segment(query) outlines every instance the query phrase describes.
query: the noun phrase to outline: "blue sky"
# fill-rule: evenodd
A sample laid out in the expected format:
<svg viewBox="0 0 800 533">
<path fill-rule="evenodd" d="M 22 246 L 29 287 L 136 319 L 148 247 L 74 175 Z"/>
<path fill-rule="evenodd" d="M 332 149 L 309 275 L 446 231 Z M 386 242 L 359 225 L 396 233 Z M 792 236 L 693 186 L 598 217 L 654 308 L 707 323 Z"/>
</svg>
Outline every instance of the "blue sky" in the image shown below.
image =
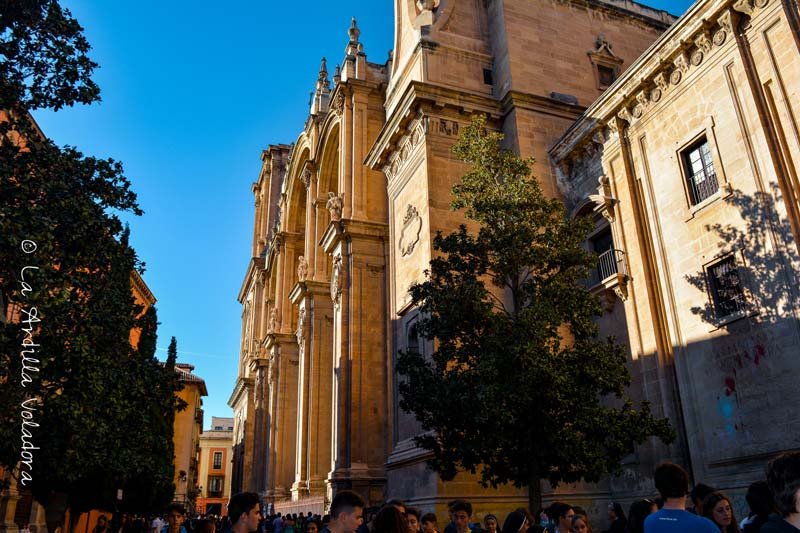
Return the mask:
<svg viewBox="0 0 800 533">
<path fill-rule="evenodd" d="M 274 0 L 223 2 L 181 0 L 125 2 L 62 1 L 83 26 L 93 49 L 91 56 L 101 66 L 94 76 L 102 90 L 102 103 L 59 111 L 34 113 L 41 127 L 56 143 L 74 145 L 87 154 L 121 160 L 146 214 L 130 219 L 132 244 L 147 267 L 144 278 L 158 300 L 159 326 L 158 357 L 164 360 L 171 335 L 178 339 L 179 361 L 195 364 L 195 373 L 205 379 L 210 394 L 204 401 L 207 427 L 211 416 L 233 416 L 226 403 L 234 385 L 238 363 L 241 308 L 236 299 L 248 262 L 252 237 L 253 201 L 250 185 L 258 176 L 261 152 L 268 144 L 293 142 L 303 126 L 321 58 L 327 56 L 330 73 L 343 58 L 350 18 L 356 15 L 368 60 L 383 64 L 393 44 L 393 1 L 387 0 L 282 2 Z M 646 2 L 677 15 L 683 13 L 689 1 Z"/>
</svg>

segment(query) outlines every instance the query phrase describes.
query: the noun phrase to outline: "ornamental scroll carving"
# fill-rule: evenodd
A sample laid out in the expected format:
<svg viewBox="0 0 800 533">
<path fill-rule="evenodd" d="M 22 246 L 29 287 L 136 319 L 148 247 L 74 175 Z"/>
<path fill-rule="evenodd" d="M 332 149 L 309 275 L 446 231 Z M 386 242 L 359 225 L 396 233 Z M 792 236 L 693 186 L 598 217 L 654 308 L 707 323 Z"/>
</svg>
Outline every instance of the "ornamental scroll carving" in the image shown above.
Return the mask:
<svg viewBox="0 0 800 533">
<path fill-rule="evenodd" d="M 312 173 L 311 175 L 311 171 L 309 168 L 305 168 L 301 173 L 299 177 L 306 189 L 308 189 L 310 184 Z"/>
<path fill-rule="evenodd" d="M 335 306 L 338 306 L 340 303 L 344 280 L 344 270 L 342 256 L 337 254 L 333 259 L 330 286 L 330 291 L 332 300 Z"/>
<path fill-rule="evenodd" d="M 344 94 L 340 91 L 336 96 L 333 103 L 333 109 L 336 114 L 341 116 L 343 112 L 345 102 L 345 98 Z"/>
<path fill-rule="evenodd" d="M 302 356 L 304 352 L 305 345 L 306 319 L 306 310 L 304 306 L 299 309 L 298 320 L 298 326 L 295 335 L 298 343 L 300 356 Z"/>
<path fill-rule="evenodd" d="M 428 128 L 429 121 L 428 117 L 422 117 L 418 119 L 410 127 L 407 134 L 401 138 L 397 145 L 398 147 L 390 157 L 383 170 L 389 181 L 393 180 L 399 173 L 402 168 L 410 158 L 415 149 L 422 144 L 425 138 Z"/>
<path fill-rule="evenodd" d="M 419 240 L 420 233 L 422 228 L 422 220 L 416 208 L 410 204 L 407 207 L 406 213 L 403 219 L 399 242 L 399 248 L 402 256 L 408 256 L 414 251 Z"/>
</svg>

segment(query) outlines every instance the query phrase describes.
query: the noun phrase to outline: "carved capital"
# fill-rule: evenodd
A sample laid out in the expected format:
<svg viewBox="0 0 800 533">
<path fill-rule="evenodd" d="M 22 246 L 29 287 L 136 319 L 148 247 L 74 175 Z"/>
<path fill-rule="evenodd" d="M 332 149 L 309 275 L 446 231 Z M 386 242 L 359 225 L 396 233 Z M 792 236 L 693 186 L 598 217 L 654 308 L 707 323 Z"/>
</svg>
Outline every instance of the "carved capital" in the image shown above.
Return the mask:
<svg viewBox="0 0 800 533">
<path fill-rule="evenodd" d="M 664 72 L 658 72 L 654 78 L 654 82 L 658 88 L 662 91 L 666 91 L 668 87 L 668 82 Z"/>
<path fill-rule="evenodd" d="M 633 117 L 632 117 L 630 112 L 627 107 L 623 107 L 618 111 L 616 116 L 620 119 L 630 124 L 633 120 Z"/>
<path fill-rule="evenodd" d="M 732 8 L 737 11 L 745 14 L 749 16 L 753 14 L 754 8 L 752 0 L 737 0 L 733 3 Z"/>
<path fill-rule="evenodd" d="M 709 52 L 712 47 L 711 35 L 707 31 L 703 31 L 695 37 L 694 41 L 696 46 L 705 53 Z"/>
</svg>

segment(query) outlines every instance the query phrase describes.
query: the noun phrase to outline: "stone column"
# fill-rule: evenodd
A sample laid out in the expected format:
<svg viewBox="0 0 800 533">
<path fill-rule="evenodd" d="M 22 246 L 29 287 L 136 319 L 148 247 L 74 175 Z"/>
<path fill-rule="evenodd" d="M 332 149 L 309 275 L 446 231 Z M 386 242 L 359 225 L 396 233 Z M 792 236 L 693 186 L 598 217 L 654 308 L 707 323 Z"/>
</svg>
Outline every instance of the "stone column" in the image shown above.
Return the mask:
<svg viewBox="0 0 800 533">
<path fill-rule="evenodd" d="M 274 446 L 274 461 L 270 470 L 273 476 L 272 495 L 276 500 L 287 499 L 294 481 L 296 450 L 297 408 L 298 352 L 295 336 L 281 333 L 273 333 L 267 336 L 267 345 L 271 355 L 274 387 L 273 393 L 274 409 L 270 409 L 271 421 L 271 435 Z"/>
<path fill-rule="evenodd" d="M 254 411 L 255 415 L 254 428 L 253 463 L 252 485 L 257 493 L 264 497 L 267 491 L 269 442 L 268 437 L 269 433 L 268 416 L 269 385 L 267 381 L 268 359 L 263 352 L 264 357 L 260 357 L 254 361 L 254 369 L 252 373 L 255 377 L 254 398 Z"/>
</svg>

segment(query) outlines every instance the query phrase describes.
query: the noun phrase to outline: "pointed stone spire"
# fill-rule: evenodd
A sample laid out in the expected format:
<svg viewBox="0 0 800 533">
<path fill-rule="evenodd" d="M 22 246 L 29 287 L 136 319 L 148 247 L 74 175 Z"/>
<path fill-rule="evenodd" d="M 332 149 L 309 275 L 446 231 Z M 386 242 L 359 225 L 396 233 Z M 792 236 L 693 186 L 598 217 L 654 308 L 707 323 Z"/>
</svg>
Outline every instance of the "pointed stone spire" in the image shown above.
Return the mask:
<svg viewBox="0 0 800 533">
<path fill-rule="evenodd" d="M 358 48 L 360 32 L 359 28 L 357 26 L 356 18 L 352 17 L 351 25 L 348 31 L 349 41 L 345 51 L 347 57 L 355 56 L 358 52 Z"/>
<path fill-rule="evenodd" d="M 318 77 L 315 90 L 312 94 L 311 110 L 311 114 L 317 115 L 316 114 L 327 112 L 330 95 L 330 83 L 328 76 L 327 66 L 325 57 L 323 57 L 320 65 Z"/>
<path fill-rule="evenodd" d="M 339 83 L 339 82 L 341 78 L 341 70 L 340 65 L 336 64 L 335 70 L 333 76 L 334 85 Z"/>
<path fill-rule="evenodd" d="M 351 27 L 349 28 L 348 33 L 350 39 L 350 43 L 357 43 L 360 35 L 360 30 L 357 26 L 356 18 L 352 17 L 351 23 Z"/>
</svg>

